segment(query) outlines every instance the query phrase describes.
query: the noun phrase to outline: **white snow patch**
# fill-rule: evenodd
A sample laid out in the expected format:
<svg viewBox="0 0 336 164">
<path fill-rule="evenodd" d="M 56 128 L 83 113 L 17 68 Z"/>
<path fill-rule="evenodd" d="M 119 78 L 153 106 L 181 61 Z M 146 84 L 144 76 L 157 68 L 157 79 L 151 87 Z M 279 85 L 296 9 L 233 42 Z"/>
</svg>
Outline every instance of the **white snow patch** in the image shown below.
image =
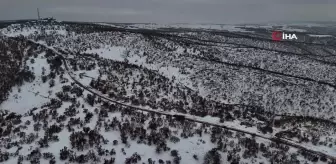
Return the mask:
<svg viewBox="0 0 336 164">
<path fill-rule="evenodd" d="M 101 57 L 118 61 L 124 61 L 125 57 L 123 56 L 124 52 L 127 49 L 124 47 L 119 46 L 115 46 L 113 47 L 103 47 L 103 48 L 88 50 L 84 52 L 86 53 L 90 53 L 97 54 Z"/>
<path fill-rule="evenodd" d="M 297 32 L 306 32 L 306 30 L 305 29 L 301 29 L 288 27 L 284 26 L 286 27 L 282 27 L 282 30 L 286 31 Z"/>
<path fill-rule="evenodd" d="M 49 101 L 49 99 L 42 97 L 41 96 L 41 95 L 46 96 L 48 96 L 49 84 L 47 83 L 42 83 L 41 77 L 42 75 L 42 67 L 46 68 L 45 69 L 45 74 L 49 74 L 49 69 L 48 64 L 45 59 L 42 59 L 45 53 L 41 53 L 38 57 L 34 59 L 36 61 L 32 64 L 29 59 L 27 62 L 28 67 L 29 65 L 29 69 L 34 72 L 35 76 L 35 78 L 34 82 L 30 83 L 25 82 L 22 86 L 18 87 L 19 86 L 13 87 L 13 89 L 11 93 L 10 92 L 9 98 L 0 105 L 1 108 L 4 109 L 11 111 L 21 113 L 25 113 L 27 109 L 28 110 L 34 107 L 38 107 Z M 32 70 L 32 66 L 34 69 Z"/>
<path fill-rule="evenodd" d="M 307 34 L 311 37 L 334 37 L 331 35 L 321 35 L 311 34 Z"/>
<path fill-rule="evenodd" d="M 55 85 L 51 89 L 49 83 L 50 79 L 44 83 L 42 81 L 42 68 L 45 67 L 45 75 L 48 75 L 50 71 L 49 69 L 49 65 L 44 57 L 44 53 L 40 53 L 37 58 L 30 57 L 27 61 L 27 65 L 31 71 L 35 73 L 35 80 L 30 83 L 26 82 L 21 86 L 16 86 L 12 88 L 12 92 L 10 92 L 8 99 L 1 104 L 0 108 L 3 109 L 22 114 L 35 107 L 39 107 L 50 101 L 50 97 L 51 98 L 55 97 L 55 93 L 62 90 L 62 86 L 67 84 L 66 83 L 62 84 L 60 82 L 60 78 L 58 77 L 55 78 Z M 66 74 L 63 78 L 67 78 L 70 83 L 70 78 Z M 34 59 L 36 61 L 33 63 L 31 63 L 30 59 Z"/>
</svg>

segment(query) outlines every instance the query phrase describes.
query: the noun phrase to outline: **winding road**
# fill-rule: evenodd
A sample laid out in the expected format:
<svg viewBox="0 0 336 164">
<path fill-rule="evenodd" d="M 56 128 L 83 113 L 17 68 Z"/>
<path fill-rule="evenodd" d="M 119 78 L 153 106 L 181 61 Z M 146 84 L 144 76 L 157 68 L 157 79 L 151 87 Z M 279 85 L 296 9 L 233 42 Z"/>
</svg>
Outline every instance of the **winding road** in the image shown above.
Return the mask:
<svg viewBox="0 0 336 164">
<path fill-rule="evenodd" d="M 336 157 L 333 156 L 326 153 L 322 151 L 314 150 L 313 149 L 288 140 L 275 137 L 272 135 L 264 135 L 260 133 L 256 133 L 229 126 L 224 123 L 218 123 L 209 121 L 204 119 L 205 118 L 190 115 L 186 114 L 170 112 L 154 110 L 151 109 L 141 108 L 127 104 L 116 101 L 105 96 L 91 89 L 90 87 L 86 86 L 76 79 L 75 75 L 70 69 L 68 65 L 67 60 L 64 56 L 66 54 L 63 54 L 59 52 L 52 48 L 50 48 L 45 45 L 38 43 L 34 41 L 31 41 L 48 49 L 52 51 L 56 54 L 60 55 L 62 60 L 64 64 L 65 69 L 67 73 L 74 83 L 76 84 L 85 90 L 97 96 L 106 101 L 126 107 L 132 110 L 143 111 L 153 113 L 160 115 L 163 115 L 178 118 L 176 117 L 183 118 L 189 121 L 200 123 L 208 125 L 222 128 L 233 131 L 251 135 L 252 136 L 257 137 L 277 143 L 279 143 L 304 151 L 320 156 L 323 156 L 333 161 L 336 161 Z"/>
</svg>

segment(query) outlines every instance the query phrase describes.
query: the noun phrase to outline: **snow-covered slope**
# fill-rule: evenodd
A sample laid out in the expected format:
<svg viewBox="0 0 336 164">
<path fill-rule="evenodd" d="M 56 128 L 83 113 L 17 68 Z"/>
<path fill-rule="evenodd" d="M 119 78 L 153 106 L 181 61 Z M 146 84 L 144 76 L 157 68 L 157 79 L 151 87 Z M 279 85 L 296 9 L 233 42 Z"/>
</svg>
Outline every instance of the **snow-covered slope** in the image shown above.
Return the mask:
<svg viewBox="0 0 336 164">
<path fill-rule="evenodd" d="M 219 26 L 214 29 L 207 25 L 198 27 L 183 25 L 174 26 L 156 25 L 155 30 L 143 25 L 132 25 L 133 28 L 107 24 L 67 23 L 53 21 L 45 22 L 32 22 L 15 24 L 1 30 L 1 56 L 9 56 L 7 62 L 0 62 L 5 71 L 1 74 L 5 77 L 0 86 L 4 94 L 0 107 L 0 162 L 9 163 L 151 163 L 167 164 L 212 163 L 323 163 L 334 162 L 336 155 L 333 145 L 336 141 L 335 134 L 335 83 L 336 73 L 334 62 L 335 49 L 331 46 L 315 44 L 314 42 L 302 44 L 276 43 L 267 38 L 258 37 L 262 27 L 250 32 L 244 32 L 233 26 Z M 17 76 L 8 76 L 11 71 L 16 72 Z"/>
</svg>

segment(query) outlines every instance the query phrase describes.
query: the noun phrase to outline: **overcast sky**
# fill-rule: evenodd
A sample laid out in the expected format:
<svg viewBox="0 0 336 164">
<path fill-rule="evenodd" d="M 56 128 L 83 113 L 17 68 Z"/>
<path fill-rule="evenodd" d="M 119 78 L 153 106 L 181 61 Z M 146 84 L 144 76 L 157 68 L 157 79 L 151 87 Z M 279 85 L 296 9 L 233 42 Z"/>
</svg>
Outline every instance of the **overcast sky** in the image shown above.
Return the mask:
<svg viewBox="0 0 336 164">
<path fill-rule="evenodd" d="M 61 20 L 84 21 L 107 22 L 132 22 L 177 23 L 222 23 L 226 24 L 239 23 L 249 23 L 287 21 L 336 21 L 336 0 L 0 0 L 0 20 L 25 19 L 37 17 L 36 8 L 40 8 L 40 12 L 42 17 L 52 16 L 57 19 Z"/>
</svg>

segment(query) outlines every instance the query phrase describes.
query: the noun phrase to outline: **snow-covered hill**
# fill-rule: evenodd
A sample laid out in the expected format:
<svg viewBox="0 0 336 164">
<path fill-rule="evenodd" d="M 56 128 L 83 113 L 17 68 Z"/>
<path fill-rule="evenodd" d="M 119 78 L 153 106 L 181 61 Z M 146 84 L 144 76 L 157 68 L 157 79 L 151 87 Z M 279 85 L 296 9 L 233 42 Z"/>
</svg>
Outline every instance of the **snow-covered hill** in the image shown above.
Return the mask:
<svg viewBox="0 0 336 164">
<path fill-rule="evenodd" d="M 332 145 L 336 143 L 335 132 L 336 88 L 335 47 L 328 45 L 317 44 L 315 41 L 304 43 L 273 42 L 267 37 L 268 33 L 261 33 L 267 28 L 222 26 L 212 30 L 209 26 L 191 27 L 185 25 L 148 27 L 141 25 L 131 25 L 137 28 L 123 27 L 119 25 L 78 23 L 50 21 L 30 21 L 25 23 L 11 25 L 1 30 L 0 47 L 2 80 L 0 86 L 2 92 L 0 104 L 0 162 L 9 163 L 146 163 L 154 164 L 203 163 L 209 164 L 220 163 L 333 163 L 336 158 L 336 151 Z M 321 37 L 323 43 L 334 41 L 329 37 Z"/>
</svg>

